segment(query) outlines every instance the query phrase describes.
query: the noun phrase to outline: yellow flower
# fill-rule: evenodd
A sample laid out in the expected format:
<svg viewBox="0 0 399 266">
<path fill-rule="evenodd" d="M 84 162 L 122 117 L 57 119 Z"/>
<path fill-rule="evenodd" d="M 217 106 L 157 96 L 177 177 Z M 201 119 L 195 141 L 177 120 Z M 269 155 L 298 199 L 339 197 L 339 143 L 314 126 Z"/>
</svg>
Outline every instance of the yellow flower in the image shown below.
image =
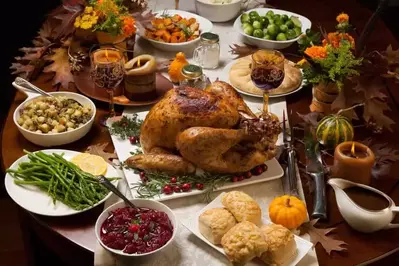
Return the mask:
<svg viewBox="0 0 399 266">
<path fill-rule="evenodd" d="M 82 22 L 81 27 L 83 29 L 90 29 L 92 27 L 92 23 L 89 21 L 84 21 L 86 22 Z"/>
<path fill-rule="evenodd" d="M 89 14 L 93 12 L 93 7 L 89 6 L 86 6 L 85 11 L 84 12 L 88 14 Z"/>
<path fill-rule="evenodd" d="M 343 13 L 339 14 L 336 18 L 337 22 L 340 23 L 348 22 L 349 21 L 349 17 L 346 13 Z"/>
<path fill-rule="evenodd" d="M 304 58 L 299 61 L 297 63 L 298 66 L 302 66 L 307 63 L 306 59 Z"/>
<path fill-rule="evenodd" d="M 74 26 L 77 28 L 79 28 L 81 24 L 81 19 L 82 18 L 78 17 L 75 19 Z"/>
</svg>

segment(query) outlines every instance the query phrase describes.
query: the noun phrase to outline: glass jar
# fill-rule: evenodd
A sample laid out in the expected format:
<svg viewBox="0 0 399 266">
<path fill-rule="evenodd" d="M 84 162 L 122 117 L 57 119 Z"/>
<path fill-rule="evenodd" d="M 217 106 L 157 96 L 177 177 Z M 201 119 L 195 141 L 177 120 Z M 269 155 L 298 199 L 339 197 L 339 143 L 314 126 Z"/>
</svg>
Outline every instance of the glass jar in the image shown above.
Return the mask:
<svg viewBox="0 0 399 266">
<path fill-rule="evenodd" d="M 189 64 L 183 67 L 181 72 L 184 78 L 185 79 L 180 82 L 180 86 L 186 86 L 195 88 L 204 89 L 207 87 L 208 83 L 206 76 L 204 75 L 201 67 L 196 65 L 190 64 Z"/>
<path fill-rule="evenodd" d="M 196 63 L 205 69 L 214 69 L 218 67 L 219 63 L 220 52 L 219 37 L 218 35 L 210 32 L 206 32 L 200 35 L 200 44 L 194 51 L 193 58 Z"/>
</svg>

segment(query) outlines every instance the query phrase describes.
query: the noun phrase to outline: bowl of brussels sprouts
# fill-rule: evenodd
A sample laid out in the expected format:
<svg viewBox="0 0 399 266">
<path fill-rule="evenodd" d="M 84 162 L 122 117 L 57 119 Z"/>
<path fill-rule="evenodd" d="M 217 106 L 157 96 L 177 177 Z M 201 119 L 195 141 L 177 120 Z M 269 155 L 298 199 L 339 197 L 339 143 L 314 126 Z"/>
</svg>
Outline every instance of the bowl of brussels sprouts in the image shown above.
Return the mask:
<svg viewBox="0 0 399 266">
<path fill-rule="evenodd" d="M 306 30 L 311 28 L 311 21 L 307 18 L 298 14 L 282 10 L 267 8 L 255 8 L 244 13 L 235 20 L 234 27 L 236 31 L 237 31 L 247 39 L 249 43 L 258 47 L 258 48 L 277 49 L 282 49 L 286 48 L 299 39 L 300 35 L 306 31 Z"/>
</svg>

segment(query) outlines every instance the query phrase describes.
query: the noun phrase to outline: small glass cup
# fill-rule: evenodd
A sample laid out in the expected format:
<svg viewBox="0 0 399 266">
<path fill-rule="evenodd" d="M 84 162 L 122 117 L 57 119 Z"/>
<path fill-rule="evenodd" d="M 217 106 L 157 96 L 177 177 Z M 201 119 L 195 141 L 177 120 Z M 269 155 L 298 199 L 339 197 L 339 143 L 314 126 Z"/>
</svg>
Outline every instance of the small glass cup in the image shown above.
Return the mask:
<svg viewBox="0 0 399 266">
<path fill-rule="evenodd" d="M 255 86 L 263 91 L 263 114 L 268 114 L 269 91 L 278 88 L 284 80 L 284 56 L 281 52 L 274 50 L 259 50 L 252 55 L 251 72 L 251 79 Z"/>
<path fill-rule="evenodd" d="M 200 35 L 200 43 L 198 47 L 194 51 L 193 56 L 193 60 L 204 69 L 214 69 L 218 67 L 219 63 L 220 51 L 219 36 L 216 34 L 210 32 L 206 32 Z"/>
<path fill-rule="evenodd" d="M 114 101 L 114 91 L 119 85 L 122 81 L 124 77 L 125 72 L 124 67 L 124 56 L 122 52 L 118 49 L 112 48 L 100 48 L 93 51 L 90 56 L 91 60 L 91 77 L 96 86 L 100 88 L 105 89 L 109 95 L 109 113 L 108 117 L 112 117 L 115 116 Z"/>
</svg>

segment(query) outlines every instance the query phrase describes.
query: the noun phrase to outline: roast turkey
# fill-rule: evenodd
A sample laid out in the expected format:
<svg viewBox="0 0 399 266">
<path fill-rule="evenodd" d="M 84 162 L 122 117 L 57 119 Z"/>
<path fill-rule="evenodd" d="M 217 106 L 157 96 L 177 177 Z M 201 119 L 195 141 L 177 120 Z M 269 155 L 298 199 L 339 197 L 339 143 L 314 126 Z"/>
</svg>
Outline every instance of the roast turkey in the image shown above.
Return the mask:
<svg viewBox="0 0 399 266">
<path fill-rule="evenodd" d="M 166 172 L 172 174 L 183 174 L 192 173 L 198 168 L 209 172 L 226 173 L 236 173 L 245 172 L 261 164 L 275 156 L 275 144 L 277 137 L 281 130 L 278 119 L 273 114 L 260 119 L 250 110 L 241 97 L 230 85 L 224 82 L 216 81 L 204 90 L 188 87 L 181 87 L 170 90 L 150 111 L 146 117 L 141 128 L 140 141 L 144 154 L 132 156 L 126 162 L 129 166 L 140 169 Z"/>
</svg>

